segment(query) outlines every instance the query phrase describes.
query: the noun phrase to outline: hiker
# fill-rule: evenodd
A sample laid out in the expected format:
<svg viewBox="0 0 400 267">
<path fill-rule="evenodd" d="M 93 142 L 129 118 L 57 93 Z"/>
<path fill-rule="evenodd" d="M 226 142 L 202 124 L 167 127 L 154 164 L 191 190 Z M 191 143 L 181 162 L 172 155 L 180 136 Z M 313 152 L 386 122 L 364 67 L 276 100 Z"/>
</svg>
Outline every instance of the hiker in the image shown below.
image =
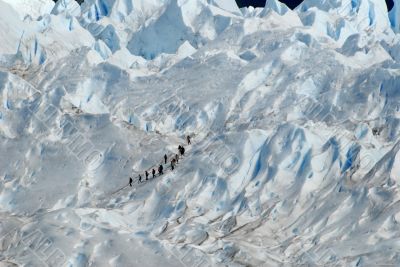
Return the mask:
<svg viewBox="0 0 400 267">
<path fill-rule="evenodd" d="M 145 172 L 146 180 L 147 182 L 149 174 L 147 170 Z"/>
<path fill-rule="evenodd" d="M 133 178 L 132 180 L 131 176 L 129 179 L 129 184 L 131 188 L 132 186 Z"/>
<path fill-rule="evenodd" d="M 181 146 L 179 146 L 178 149 L 181 156 L 183 155 L 183 149 L 182 151 L 183 147 Z"/>
<path fill-rule="evenodd" d="M 175 159 L 177 164 L 179 161 L 179 155 L 177 154 L 175 154 Z"/>
<path fill-rule="evenodd" d="M 180 146 L 180 151 L 179 151 L 182 157 L 184 155 L 185 151 L 184 147 L 182 146 Z"/>
<path fill-rule="evenodd" d="M 188 134 L 187 138 L 187 142 L 189 146 L 191 143 L 190 136 Z"/>
<path fill-rule="evenodd" d="M 162 164 L 161 164 L 158 169 L 158 170 L 160 177 L 163 173 L 163 168 Z"/>
<path fill-rule="evenodd" d="M 153 178 L 157 177 L 155 175 L 156 172 L 154 168 L 153 167 L 152 171 Z"/>
<path fill-rule="evenodd" d="M 143 182 L 142 181 L 142 178 L 140 174 L 139 175 L 139 183 Z"/>
<path fill-rule="evenodd" d="M 168 158 L 166 154 L 164 156 L 165 164 L 167 164 L 167 158 Z"/>
<path fill-rule="evenodd" d="M 172 159 L 171 162 L 171 170 L 173 171 L 175 167 L 176 160 L 174 159 Z"/>
</svg>

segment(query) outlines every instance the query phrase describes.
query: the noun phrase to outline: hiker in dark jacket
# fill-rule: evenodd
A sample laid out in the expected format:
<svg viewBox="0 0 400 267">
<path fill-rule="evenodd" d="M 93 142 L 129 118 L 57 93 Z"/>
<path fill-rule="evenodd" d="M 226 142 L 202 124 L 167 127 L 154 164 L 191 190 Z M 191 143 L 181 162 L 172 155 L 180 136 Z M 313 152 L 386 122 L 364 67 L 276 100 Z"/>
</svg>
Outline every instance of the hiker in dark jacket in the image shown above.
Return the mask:
<svg viewBox="0 0 400 267">
<path fill-rule="evenodd" d="M 180 151 L 181 156 L 183 156 L 185 152 L 185 149 L 182 145 Z"/>
<path fill-rule="evenodd" d="M 167 164 L 167 158 L 168 158 L 166 154 L 165 153 L 164 158 L 165 164 Z"/>
<path fill-rule="evenodd" d="M 153 167 L 152 172 L 153 178 L 157 177 L 155 176 L 156 172 L 154 168 Z"/>
<path fill-rule="evenodd" d="M 162 164 L 161 164 L 158 169 L 158 170 L 160 177 L 163 173 L 163 168 Z"/>
<path fill-rule="evenodd" d="M 147 170 L 145 172 L 146 180 L 148 180 L 148 178 L 149 174 Z"/>
<path fill-rule="evenodd" d="M 173 171 L 175 167 L 176 161 L 177 160 L 173 159 L 171 161 L 171 170 Z"/>
<path fill-rule="evenodd" d="M 131 176 L 129 179 L 129 184 L 131 188 L 132 186 L 133 178 L 132 180 Z"/>
</svg>

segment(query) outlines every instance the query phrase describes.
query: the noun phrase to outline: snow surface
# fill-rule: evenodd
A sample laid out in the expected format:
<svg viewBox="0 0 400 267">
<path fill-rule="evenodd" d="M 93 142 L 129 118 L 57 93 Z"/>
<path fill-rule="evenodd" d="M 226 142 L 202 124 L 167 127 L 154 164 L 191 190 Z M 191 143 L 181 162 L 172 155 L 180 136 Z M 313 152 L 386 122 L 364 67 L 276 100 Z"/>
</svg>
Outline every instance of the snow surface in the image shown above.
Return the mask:
<svg viewBox="0 0 400 267">
<path fill-rule="evenodd" d="M 59 0 L 55 5 L 50 1 L 0 0 L 0 149 L 0 266 L 202 266 L 356 266 L 399 265 L 400 211 L 400 104 L 400 71 L 399 4 L 388 14 L 384 0 L 346 0 L 326 1 L 306 0 L 294 12 L 276 0 L 268 2 L 264 8 L 238 8 L 233 0 L 86 0 L 80 7 L 74 0 Z M 174 155 L 183 143 L 188 150 L 173 172 L 167 164 L 165 175 L 139 184 L 136 175 L 159 165 L 164 154 Z M 186 135 L 192 135 L 192 146 L 185 145 Z M 134 187 L 127 186 L 129 177 L 134 177 Z"/>
<path fill-rule="evenodd" d="M 17 11 L 21 19 L 23 19 L 27 17 L 28 16 L 32 18 L 33 19 L 37 19 L 39 16 L 50 13 L 55 4 L 54 3 L 53 1 L 49 0 L 3 0 L 1 1 L 7 3 L 13 7 L 15 11 Z M 3 12 L 2 11 L 2 15 L 7 13 Z"/>
</svg>

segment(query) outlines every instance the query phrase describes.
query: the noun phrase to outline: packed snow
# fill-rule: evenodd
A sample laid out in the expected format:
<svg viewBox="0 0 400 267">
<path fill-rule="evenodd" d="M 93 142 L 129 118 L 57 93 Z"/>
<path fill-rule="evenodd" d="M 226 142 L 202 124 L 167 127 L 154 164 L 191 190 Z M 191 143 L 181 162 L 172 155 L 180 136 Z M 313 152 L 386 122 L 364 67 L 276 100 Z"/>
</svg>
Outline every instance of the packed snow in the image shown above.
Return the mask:
<svg viewBox="0 0 400 267">
<path fill-rule="evenodd" d="M 238 8 L 234 0 L 87 0 L 80 5 L 73 0 L 0 0 L 0 100 L 0 266 L 337 266 L 367 266 L 400 264 L 400 143 L 400 68 L 399 1 L 389 13 L 384 0 L 343 0 L 329 1 L 305 0 L 296 10 L 291 10 L 277 0 L 269 0 L 264 8 Z M 187 150 L 172 171 L 169 161 L 177 153 L 179 144 Z M 162 175 L 152 176 L 151 171 L 163 163 L 163 154 L 169 156 Z M 145 170 L 150 170 L 149 180 L 145 179 Z M 191 145 L 186 143 L 186 136 L 191 136 Z M 132 188 L 128 183 L 131 176 L 133 180 Z M 144 181 L 138 182 L 139 173 Z"/>
</svg>

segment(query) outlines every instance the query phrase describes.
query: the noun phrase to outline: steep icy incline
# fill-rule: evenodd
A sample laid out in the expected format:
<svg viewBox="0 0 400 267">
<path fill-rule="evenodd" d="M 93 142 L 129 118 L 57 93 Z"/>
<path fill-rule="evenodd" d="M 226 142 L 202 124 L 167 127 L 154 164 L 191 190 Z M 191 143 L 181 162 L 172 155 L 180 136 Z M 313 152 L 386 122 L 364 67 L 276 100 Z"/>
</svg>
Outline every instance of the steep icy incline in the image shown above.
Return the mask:
<svg viewBox="0 0 400 267">
<path fill-rule="evenodd" d="M 287 11 L 288 13 L 289 9 L 286 5 L 282 3 L 277 0 L 269 0 L 271 1 L 267 1 L 265 7 L 266 10 L 272 10 L 276 12 L 281 15 L 284 15 Z"/>
<path fill-rule="evenodd" d="M 57 15 L 61 13 L 66 13 L 66 15 L 77 16 L 79 16 L 81 13 L 81 8 L 79 4 L 74 0 L 63 0 L 61 1 L 57 1 L 54 7 L 51 12 L 52 14 Z"/>
<path fill-rule="evenodd" d="M 241 15 L 240 9 L 238 7 L 236 3 L 236 1 L 232 0 L 213 0 L 210 2 L 217 6 L 232 13 L 236 15 Z"/>
<path fill-rule="evenodd" d="M 0 47 L 0 52 L 2 58 L 6 55 L 14 55 L 17 53 L 20 39 L 22 38 L 24 33 L 24 29 L 23 22 L 18 19 L 18 14 L 11 6 L 4 2 L 0 1 L 0 11 L 1 9 L 3 14 L 0 18 L 0 32 L 1 36 L 6 36 L 6 38 L 2 38 L 2 44 Z"/>
<path fill-rule="evenodd" d="M 0 48 L 0 264 L 12 264 L 26 266 L 124 266 L 344 266 L 399 265 L 400 201 L 399 195 L 400 161 L 400 40 L 389 24 L 389 17 L 379 13 L 382 1 L 306 1 L 294 12 L 277 1 L 270 1 L 265 8 L 237 10 L 231 1 L 180 0 L 160 1 L 125 0 L 87 0 L 80 8 L 72 1 L 58 1 L 52 10 L 36 19 L 21 19 L 11 5 L 0 0 L 0 35 L 5 41 Z M 163 155 L 174 156 L 179 145 L 185 145 L 186 151 L 173 172 L 168 161 L 162 175 L 138 184 L 138 175 L 159 166 Z M 366 13 L 369 19 L 367 27 L 356 27 Z M 192 145 L 187 145 L 184 138 L 191 135 Z M 127 184 L 130 176 L 135 180 L 132 188 Z"/>
<path fill-rule="evenodd" d="M 394 6 L 390 12 L 389 15 L 392 27 L 395 32 L 398 33 L 400 32 L 400 4 L 398 1 L 394 1 Z"/>
</svg>

